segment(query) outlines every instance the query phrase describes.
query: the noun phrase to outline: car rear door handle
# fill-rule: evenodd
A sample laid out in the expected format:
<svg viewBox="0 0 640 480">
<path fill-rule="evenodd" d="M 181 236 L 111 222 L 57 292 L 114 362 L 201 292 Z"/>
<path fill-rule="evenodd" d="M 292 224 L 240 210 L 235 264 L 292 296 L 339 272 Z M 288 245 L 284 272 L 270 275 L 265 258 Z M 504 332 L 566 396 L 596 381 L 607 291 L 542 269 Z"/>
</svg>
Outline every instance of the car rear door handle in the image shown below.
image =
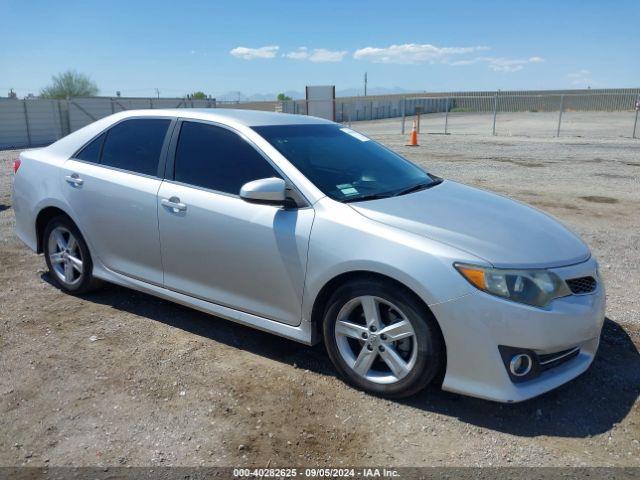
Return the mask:
<svg viewBox="0 0 640 480">
<path fill-rule="evenodd" d="M 179 198 L 177 197 L 172 197 L 169 199 L 162 199 L 161 201 L 161 205 L 174 211 L 175 212 L 182 211 L 186 211 L 187 207 L 184 203 L 181 203 Z"/>
<path fill-rule="evenodd" d="M 75 174 L 67 175 L 65 178 L 66 182 L 74 186 L 79 186 L 83 185 L 84 181 L 84 180 L 79 177 L 79 175 L 74 173 Z"/>
</svg>

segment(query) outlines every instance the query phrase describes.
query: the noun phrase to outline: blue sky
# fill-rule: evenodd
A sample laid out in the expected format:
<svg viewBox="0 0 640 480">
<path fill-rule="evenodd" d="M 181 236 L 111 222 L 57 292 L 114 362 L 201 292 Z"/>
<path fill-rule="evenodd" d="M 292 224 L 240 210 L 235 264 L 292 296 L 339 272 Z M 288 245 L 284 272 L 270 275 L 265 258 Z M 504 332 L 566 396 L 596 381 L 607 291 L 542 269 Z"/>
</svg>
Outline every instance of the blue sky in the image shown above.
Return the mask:
<svg viewBox="0 0 640 480">
<path fill-rule="evenodd" d="M 71 68 L 89 75 L 97 82 L 102 95 L 150 96 L 159 88 L 161 96 L 179 96 L 198 89 L 216 97 L 234 90 L 246 94 L 278 92 L 288 90 L 303 91 L 306 84 L 335 84 L 337 89 L 362 88 L 363 73 L 368 71 L 369 87 L 401 88 L 413 91 L 633 87 L 640 87 L 640 1 L 466 1 L 452 2 L 404 1 L 225 1 L 72 1 L 0 0 L 0 16 L 3 20 L 2 46 L 0 50 L 0 95 L 12 88 L 21 96 L 31 92 L 35 94 L 50 81 L 51 75 Z"/>
</svg>

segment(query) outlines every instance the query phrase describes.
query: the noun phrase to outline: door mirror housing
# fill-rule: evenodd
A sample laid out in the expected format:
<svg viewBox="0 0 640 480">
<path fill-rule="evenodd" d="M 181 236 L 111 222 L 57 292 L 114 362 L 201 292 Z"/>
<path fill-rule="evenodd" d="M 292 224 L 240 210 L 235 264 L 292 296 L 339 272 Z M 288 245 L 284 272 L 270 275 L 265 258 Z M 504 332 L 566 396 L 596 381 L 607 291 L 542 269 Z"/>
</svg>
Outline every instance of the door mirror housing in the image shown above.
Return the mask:
<svg viewBox="0 0 640 480">
<path fill-rule="evenodd" d="M 240 196 L 243 200 L 254 203 L 278 205 L 284 205 L 286 200 L 286 183 L 282 178 L 272 177 L 252 181 L 245 184 L 241 187 Z"/>
</svg>

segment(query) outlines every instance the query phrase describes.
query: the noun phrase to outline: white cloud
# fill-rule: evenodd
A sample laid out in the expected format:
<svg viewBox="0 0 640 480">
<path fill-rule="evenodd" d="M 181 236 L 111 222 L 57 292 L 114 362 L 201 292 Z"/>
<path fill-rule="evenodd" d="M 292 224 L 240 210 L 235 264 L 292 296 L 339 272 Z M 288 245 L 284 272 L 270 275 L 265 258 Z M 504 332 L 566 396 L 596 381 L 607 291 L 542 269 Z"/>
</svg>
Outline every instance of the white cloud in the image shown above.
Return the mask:
<svg viewBox="0 0 640 480">
<path fill-rule="evenodd" d="M 334 51 L 323 49 L 315 49 L 309 58 L 310 61 L 315 62 L 339 62 L 343 60 L 344 56 L 346 56 L 348 52 L 346 51 Z"/>
<path fill-rule="evenodd" d="M 367 47 L 357 50 L 353 55 L 354 59 L 367 60 L 377 63 L 410 64 L 444 62 L 451 56 L 471 53 L 479 51 L 488 50 L 489 48 L 485 46 L 457 47 L 439 47 L 429 44 L 400 44 L 383 48 L 373 47 Z"/>
<path fill-rule="evenodd" d="M 309 50 L 305 47 L 300 47 L 296 50 L 291 52 L 289 52 L 283 55 L 284 57 L 295 60 L 304 60 L 308 59 L 309 55 Z"/>
<path fill-rule="evenodd" d="M 305 47 L 299 47 L 296 51 L 289 52 L 284 55 L 287 58 L 295 60 L 306 60 L 319 63 L 324 62 L 340 62 L 347 55 L 348 51 L 334 51 L 320 48 L 311 50 Z"/>
<path fill-rule="evenodd" d="M 495 72 L 510 73 L 522 70 L 527 64 L 542 63 L 545 59 L 539 56 L 517 59 L 485 56 L 470 58 L 463 58 L 472 53 L 489 50 L 488 46 L 440 47 L 429 44 L 395 44 L 385 48 L 373 47 L 367 47 L 356 50 L 353 54 L 353 58 L 377 63 L 398 64 L 442 63 L 454 66 L 459 66 L 483 63 Z M 300 47 L 295 50 L 284 53 L 282 57 L 294 60 L 320 63 L 327 62 L 341 62 L 348 53 L 346 50 L 330 50 L 322 48 L 314 48 Z M 278 45 L 271 45 L 257 48 L 237 47 L 230 51 L 230 55 L 247 60 L 276 58 L 280 49 Z M 568 75 L 577 83 L 584 83 L 584 77 L 590 72 L 583 70 Z M 583 71 L 581 76 L 576 75 Z"/>
<path fill-rule="evenodd" d="M 271 45 L 258 48 L 238 47 L 231 49 L 229 53 L 234 56 L 245 60 L 262 59 L 269 59 L 274 58 L 277 54 L 279 50 L 279 46 L 275 46 Z"/>
<path fill-rule="evenodd" d="M 503 73 L 510 73 L 522 70 L 527 64 L 534 63 L 540 63 L 546 61 L 541 57 L 536 56 L 526 59 L 512 59 L 500 57 L 479 57 L 451 62 L 450 65 L 459 66 L 468 65 L 478 63 L 484 63 L 488 65 L 491 70 Z"/>
</svg>

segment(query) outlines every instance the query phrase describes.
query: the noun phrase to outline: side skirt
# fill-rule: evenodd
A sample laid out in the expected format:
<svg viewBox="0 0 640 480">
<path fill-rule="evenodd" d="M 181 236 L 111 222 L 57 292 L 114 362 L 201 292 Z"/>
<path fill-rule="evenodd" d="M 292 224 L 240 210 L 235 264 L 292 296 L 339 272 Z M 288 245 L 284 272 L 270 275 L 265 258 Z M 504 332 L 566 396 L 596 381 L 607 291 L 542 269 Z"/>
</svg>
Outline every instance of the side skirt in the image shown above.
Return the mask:
<svg viewBox="0 0 640 480">
<path fill-rule="evenodd" d="M 293 326 L 282 323 L 213 303 L 170 290 L 156 285 L 147 283 L 118 273 L 108 269 L 102 265 L 94 265 L 94 274 L 97 278 L 177 303 L 228 320 L 299 342 L 308 345 L 316 344 L 319 340 L 312 327 L 311 322 L 303 320 L 299 326 Z"/>
</svg>

